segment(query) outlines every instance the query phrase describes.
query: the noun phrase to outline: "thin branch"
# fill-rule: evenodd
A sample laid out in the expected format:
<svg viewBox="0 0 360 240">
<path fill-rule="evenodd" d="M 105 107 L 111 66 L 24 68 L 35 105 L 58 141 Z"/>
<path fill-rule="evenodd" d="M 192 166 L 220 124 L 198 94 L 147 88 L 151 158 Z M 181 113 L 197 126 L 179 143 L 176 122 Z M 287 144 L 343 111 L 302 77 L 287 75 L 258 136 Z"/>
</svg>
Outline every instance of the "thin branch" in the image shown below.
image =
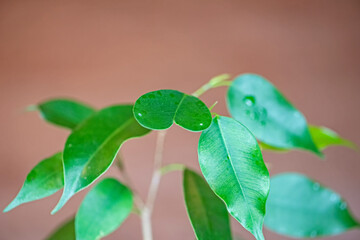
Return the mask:
<svg viewBox="0 0 360 240">
<path fill-rule="evenodd" d="M 151 217 L 153 210 L 155 201 L 158 190 L 161 177 L 161 171 L 163 155 L 164 143 L 167 130 L 163 130 L 158 132 L 156 143 L 156 147 L 154 159 L 154 169 L 150 185 L 147 199 L 144 207 L 143 207 L 141 216 L 143 232 L 143 240 L 153 240 L 152 233 L 152 228 Z"/>
<path fill-rule="evenodd" d="M 119 151 L 116 157 L 116 165 L 120 171 L 121 174 L 123 179 L 124 184 L 128 186 L 132 191 L 134 198 L 134 202 L 137 212 L 141 212 L 144 206 L 144 202 L 143 201 L 140 197 L 138 193 L 135 189 L 132 182 L 130 177 L 125 169 L 125 167 L 122 159 L 123 159 L 120 152 Z"/>
</svg>

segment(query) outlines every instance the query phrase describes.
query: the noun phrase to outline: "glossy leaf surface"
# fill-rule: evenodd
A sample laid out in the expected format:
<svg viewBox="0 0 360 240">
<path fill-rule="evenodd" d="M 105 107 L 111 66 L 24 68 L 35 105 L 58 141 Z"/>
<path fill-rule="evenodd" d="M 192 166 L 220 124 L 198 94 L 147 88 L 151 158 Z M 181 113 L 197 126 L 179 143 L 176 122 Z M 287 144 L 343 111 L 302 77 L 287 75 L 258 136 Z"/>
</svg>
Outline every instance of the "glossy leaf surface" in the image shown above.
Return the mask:
<svg viewBox="0 0 360 240">
<path fill-rule="evenodd" d="M 293 237 L 301 238 L 318 237 L 339 234 L 343 232 L 359 225 L 350 214 L 347 204 L 340 195 L 330 189 L 326 188 L 303 175 L 294 173 L 286 173 L 275 176 L 271 180 L 271 187 L 269 197 L 267 203 L 267 211 L 265 219 L 265 226 L 271 230 L 280 234 Z"/>
<path fill-rule="evenodd" d="M 202 133 L 199 141 L 198 152 L 199 161 L 202 172 L 211 189 L 226 203 L 228 212 L 259 240 L 264 239 L 262 229 L 265 212 L 265 205 L 269 190 L 269 174 L 262 158 L 260 149 L 254 136 L 250 133 L 248 129 L 234 119 L 218 116 L 214 118 L 210 127 Z"/>
<path fill-rule="evenodd" d="M 260 76 L 252 74 L 244 74 L 237 77 L 233 82 L 228 91 L 227 100 L 228 108 L 232 116 L 246 126 L 260 141 L 273 147 L 289 149 L 294 148 L 299 148 L 311 151 L 315 153 L 320 154 L 311 137 L 306 120 L 302 113 L 297 110 L 269 81 Z"/>
<path fill-rule="evenodd" d="M 196 173 L 186 168 L 183 173 L 183 185 L 184 195 L 187 211 L 193 228 L 198 240 L 207 240 L 211 239 L 226 240 L 232 239 L 231 234 L 229 216 L 224 202 L 216 196 L 204 179 Z"/>
<path fill-rule="evenodd" d="M 115 157 L 121 145 L 127 140 L 135 137 L 139 137 L 147 134 L 149 130 L 140 126 L 133 116 L 132 105 L 119 105 L 103 109 L 93 115 L 72 132 L 65 145 L 64 154 L 64 162 L 65 184 L 63 194 L 53 213 L 57 211 L 77 192 L 88 186 L 105 172 L 109 168 Z"/>
<path fill-rule="evenodd" d="M 39 163 L 31 170 L 26 179 L 20 191 L 13 201 L 5 208 L 4 212 L 10 211 L 12 209 L 24 203 L 44 198 L 53 194 L 59 190 L 63 187 L 63 172 L 62 157 L 62 153 L 60 152 L 44 160 Z"/>
<path fill-rule="evenodd" d="M 74 240 L 76 239 L 75 234 L 75 219 L 73 218 L 67 222 L 62 225 L 53 233 L 47 238 L 45 239 L 50 240 Z"/>
<path fill-rule="evenodd" d="M 319 126 L 310 126 L 310 132 L 313 139 L 313 140 L 318 148 L 318 149 L 323 150 L 330 146 L 334 146 L 336 145 L 343 146 L 351 148 L 356 148 L 356 145 L 350 141 L 340 137 L 337 133 L 328 128 Z"/>
<path fill-rule="evenodd" d="M 210 111 L 204 103 L 199 99 L 193 96 L 174 90 L 157 90 L 159 91 L 150 92 L 143 95 L 137 100 L 134 106 L 134 115 L 138 122 L 143 126 L 150 129 L 161 130 L 169 128 L 174 122 L 185 129 L 192 131 L 201 131 L 209 127 L 212 119 Z"/>
<path fill-rule="evenodd" d="M 37 106 L 39 110 L 42 117 L 47 121 L 53 124 L 67 128 L 73 129 L 79 124 L 94 113 L 95 113 L 95 109 L 83 103 L 67 99 L 51 99 L 53 100 L 46 101 L 41 103 Z"/>
<path fill-rule="evenodd" d="M 77 213 L 75 220 L 75 227 L 77 240 L 97 240 L 109 234 L 118 228 L 131 212 L 133 204 L 133 198 L 130 190 L 115 179 L 107 178 L 98 183 L 85 197 Z"/>
</svg>

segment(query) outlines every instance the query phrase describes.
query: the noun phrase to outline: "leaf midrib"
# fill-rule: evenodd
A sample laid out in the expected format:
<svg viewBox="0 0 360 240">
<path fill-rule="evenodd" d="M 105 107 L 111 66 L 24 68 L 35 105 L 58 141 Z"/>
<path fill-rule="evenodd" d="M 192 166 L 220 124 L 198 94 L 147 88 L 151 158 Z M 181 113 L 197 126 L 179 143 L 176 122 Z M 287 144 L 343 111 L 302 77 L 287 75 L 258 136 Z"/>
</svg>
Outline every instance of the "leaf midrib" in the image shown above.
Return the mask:
<svg viewBox="0 0 360 240">
<path fill-rule="evenodd" d="M 122 126 L 118 128 L 106 138 L 104 142 L 100 144 L 100 145 L 92 155 L 88 158 L 87 162 L 82 169 L 82 172 L 91 161 L 105 145 L 116 135 L 126 127 L 131 124 L 131 123 L 133 119 L 131 118 L 125 122 L 124 123 Z M 81 178 L 82 177 L 78 177 L 74 183 L 75 184 L 72 184 L 71 192 L 73 193 L 77 190 L 74 191 L 74 190 L 78 184 Z M 103 173 L 93 180 L 91 181 L 93 182 L 103 174 Z M 77 191 L 79 191 L 84 188 L 87 186 L 85 186 L 83 187 L 78 189 Z M 81 176 L 83 174 L 79 175 Z M 88 183 L 87 187 L 89 185 Z M 113 160 L 112 158 L 112 160 L 111 163 Z"/>
<path fill-rule="evenodd" d="M 176 116 L 180 107 L 182 103 L 186 97 L 187 96 L 184 92 L 183 95 L 183 96 L 180 101 L 176 109 L 174 114 L 173 121 L 176 122 Z"/>
<path fill-rule="evenodd" d="M 218 122 L 220 134 L 224 144 L 226 150 L 227 156 L 228 154 L 230 164 L 232 168 L 234 174 L 237 180 L 239 186 L 243 194 L 246 205 L 250 206 L 247 200 L 246 194 L 244 189 L 241 184 L 239 179 L 235 171 L 235 169 L 232 162 L 232 159 L 228 150 L 227 144 L 221 128 L 220 120 L 219 117 L 217 122 Z M 255 225 L 254 219 L 252 215 L 252 211 L 249 211 L 249 212 L 253 225 Z"/>
</svg>

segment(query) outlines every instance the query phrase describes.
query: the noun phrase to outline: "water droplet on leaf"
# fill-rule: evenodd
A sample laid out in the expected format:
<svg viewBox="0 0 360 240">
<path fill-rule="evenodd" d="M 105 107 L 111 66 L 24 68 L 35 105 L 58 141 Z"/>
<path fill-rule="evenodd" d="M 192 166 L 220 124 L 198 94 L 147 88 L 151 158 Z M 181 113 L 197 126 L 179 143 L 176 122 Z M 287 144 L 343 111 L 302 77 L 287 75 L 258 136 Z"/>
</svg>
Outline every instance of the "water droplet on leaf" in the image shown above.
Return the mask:
<svg viewBox="0 0 360 240">
<path fill-rule="evenodd" d="M 340 205 L 340 209 L 343 210 L 345 210 L 347 207 L 347 203 L 346 202 L 342 202 Z"/>
<path fill-rule="evenodd" d="M 250 107 L 254 105 L 255 105 L 255 98 L 256 97 L 252 96 L 248 95 L 250 96 L 246 96 L 243 98 L 243 102 L 246 103 L 244 104 Z"/>
<path fill-rule="evenodd" d="M 313 186 L 313 190 L 318 191 L 320 188 L 320 184 L 318 183 L 314 183 Z"/>
<path fill-rule="evenodd" d="M 315 230 L 310 233 L 310 237 L 316 237 L 317 235 L 317 231 Z"/>
</svg>

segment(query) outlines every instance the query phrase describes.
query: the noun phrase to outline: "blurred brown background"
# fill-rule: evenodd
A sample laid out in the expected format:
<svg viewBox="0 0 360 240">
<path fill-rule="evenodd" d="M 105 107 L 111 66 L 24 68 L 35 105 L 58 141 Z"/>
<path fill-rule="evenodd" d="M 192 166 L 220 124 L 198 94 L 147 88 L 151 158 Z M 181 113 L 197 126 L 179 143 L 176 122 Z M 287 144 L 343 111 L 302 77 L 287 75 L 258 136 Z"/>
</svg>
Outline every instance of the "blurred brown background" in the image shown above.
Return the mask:
<svg viewBox="0 0 360 240">
<path fill-rule="evenodd" d="M 359 144 L 360 60 L 360 1 L 229 1 L 213 0 L 181 1 L 129 1 L 125 0 L 81 1 L 12 1 L 0 0 L 0 7 L 0 165 L 0 209 L 4 208 L 17 193 L 27 174 L 37 162 L 61 149 L 69 132 L 49 125 L 41 121 L 36 113 L 24 113 L 23 109 L 28 105 L 52 97 L 74 97 L 99 107 L 121 102 L 133 102 L 142 94 L 148 91 L 164 88 L 176 89 L 191 93 L 213 76 L 223 73 L 237 74 L 247 72 L 253 72 L 266 76 L 305 114 L 311 123 L 326 125 Z M 286 171 L 300 171 L 316 179 L 337 191 L 347 200 L 355 216 L 360 219 L 360 168 L 359 153 L 340 147 L 326 150 L 327 160 L 323 161 L 308 153 L 296 152 L 278 155 L 271 153 L 264 153 L 265 160 L 271 163 L 270 174 Z M 73 214 L 87 190 L 72 199 L 57 215 L 51 217 L 50 212 L 60 197 L 60 193 L 45 199 L 24 205 L 6 214 L 0 213 L 0 240 L 33 240 L 42 239 L 60 223 Z M 195 239 L 182 200 L 181 173 L 171 173 L 163 178 L 154 215 L 155 239 Z M 151 175 L 155 135 L 151 134 L 143 139 L 129 141 L 123 148 L 127 166 L 140 193 L 145 196 Z M 198 170 L 196 149 L 199 136 L 173 126 L 166 140 L 165 163 L 182 162 Z M 105 239 L 140 239 L 141 234 L 138 216 L 131 216 L 120 229 Z M 204 95 L 203 99 L 209 106 L 216 100 L 221 100 L 214 111 L 227 115 L 223 97 L 227 90 L 223 88 L 214 90 Z M 360 230 L 354 230 L 342 235 L 325 239 L 360 240 Z M 242 235 L 247 239 L 254 239 L 234 222 L 233 231 Z M 266 239 L 286 239 L 270 232 L 265 230 Z M 115 176 L 119 173 L 114 168 L 109 174 Z"/>
</svg>

